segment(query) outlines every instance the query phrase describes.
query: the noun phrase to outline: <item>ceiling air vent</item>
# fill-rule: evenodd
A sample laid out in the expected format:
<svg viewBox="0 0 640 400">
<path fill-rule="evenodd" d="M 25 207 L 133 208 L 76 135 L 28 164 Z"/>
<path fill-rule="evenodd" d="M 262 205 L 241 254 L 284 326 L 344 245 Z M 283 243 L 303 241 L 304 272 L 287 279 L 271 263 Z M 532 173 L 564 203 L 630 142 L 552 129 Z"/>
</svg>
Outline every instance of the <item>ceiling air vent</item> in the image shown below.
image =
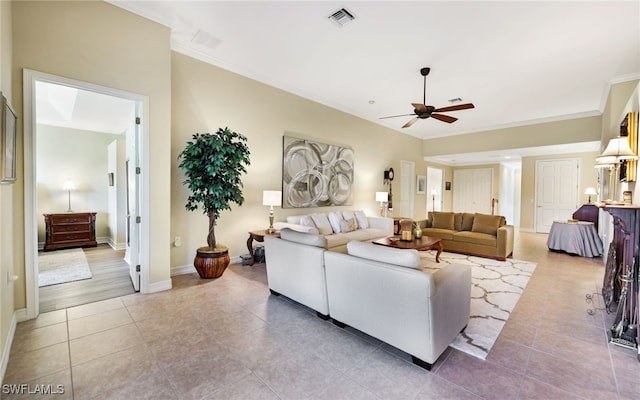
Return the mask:
<svg viewBox="0 0 640 400">
<path fill-rule="evenodd" d="M 344 8 L 341 8 L 341 9 L 335 12 L 328 17 L 331 21 L 335 23 L 339 26 L 342 27 L 346 25 L 355 19 L 355 16 L 350 12 Z"/>
</svg>

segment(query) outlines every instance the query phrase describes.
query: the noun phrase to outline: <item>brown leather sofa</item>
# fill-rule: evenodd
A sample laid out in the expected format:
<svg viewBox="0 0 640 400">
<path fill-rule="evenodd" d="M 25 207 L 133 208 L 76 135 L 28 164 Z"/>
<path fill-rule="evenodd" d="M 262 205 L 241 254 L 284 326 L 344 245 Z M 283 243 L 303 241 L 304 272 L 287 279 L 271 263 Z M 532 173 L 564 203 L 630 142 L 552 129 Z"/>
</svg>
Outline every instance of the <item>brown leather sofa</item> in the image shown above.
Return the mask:
<svg viewBox="0 0 640 400">
<path fill-rule="evenodd" d="M 508 257 L 512 256 L 514 240 L 514 225 L 508 225 L 504 216 L 475 213 L 429 212 L 427 220 L 419 221 L 422 228 L 423 235 L 441 238 L 445 251 L 453 252 L 492 258 L 503 261 Z"/>
</svg>

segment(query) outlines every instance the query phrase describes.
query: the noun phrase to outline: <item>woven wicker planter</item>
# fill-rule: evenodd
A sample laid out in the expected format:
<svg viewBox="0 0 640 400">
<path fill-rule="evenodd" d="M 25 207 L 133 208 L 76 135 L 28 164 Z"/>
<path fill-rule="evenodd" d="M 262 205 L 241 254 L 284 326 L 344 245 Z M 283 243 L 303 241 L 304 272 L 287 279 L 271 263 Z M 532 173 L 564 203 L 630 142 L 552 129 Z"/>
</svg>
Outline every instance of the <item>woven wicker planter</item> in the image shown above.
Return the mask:
<svg viewBox="0 0 640 400">
<path fill-rule="evenodd" d="M 220 277 L 224 272 L 230 263 L 230 259 L 227 248 L 223 246 L 218 246 L 214 249 L 207 247 L 202 247 L 198 249 L 194 261 L 194 265 L 200 277 L 204 279 L 212 279 Z"/>
</svg>

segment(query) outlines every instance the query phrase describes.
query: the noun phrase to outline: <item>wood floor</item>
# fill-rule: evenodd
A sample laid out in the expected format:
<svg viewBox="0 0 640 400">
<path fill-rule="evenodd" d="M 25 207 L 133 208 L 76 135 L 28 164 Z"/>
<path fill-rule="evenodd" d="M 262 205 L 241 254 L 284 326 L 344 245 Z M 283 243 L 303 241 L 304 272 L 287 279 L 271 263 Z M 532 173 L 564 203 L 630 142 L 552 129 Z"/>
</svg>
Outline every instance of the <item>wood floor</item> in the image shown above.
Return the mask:
<svg viewBox="0 0 640 400">
<path fill-rule="evenodd" d="M 124 250 L 113 250 L 108 244 L 101 244 L 94 248 L 83 248 L 93 276 L 89 279 L 65 283 L 39 288 L 39 312 L 42 313 L 112 298 L 134 293 L 134 289 L 129 274 L 129 266 L 124 260 Z"/>
</svg>

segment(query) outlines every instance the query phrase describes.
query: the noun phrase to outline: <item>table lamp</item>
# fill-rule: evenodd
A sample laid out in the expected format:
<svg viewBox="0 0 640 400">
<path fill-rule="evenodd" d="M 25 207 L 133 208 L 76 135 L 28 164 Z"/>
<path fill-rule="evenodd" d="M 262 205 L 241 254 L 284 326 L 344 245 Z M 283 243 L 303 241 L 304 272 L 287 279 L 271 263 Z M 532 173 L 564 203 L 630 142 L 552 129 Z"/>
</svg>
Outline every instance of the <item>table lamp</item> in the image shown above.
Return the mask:
<svg viewBox="0 0 640 400">
<path fill-rule="evenodd" d="M 616 182 L 619 178 L 619 171 L 620 163 L 625 160 L 637 160 L 638 156 L 634 153 L 629 144 L 628 137 L 623 137 L 619 136 L 610 140 L 605 150 L 596 160 L 598 164 L 602 163 L 613 164 L 614 170 L 613 176 L 611 180 L 613 184 L 612 193 L 611 193 L 614 199 L 610 203 L 618 203 L 618 201 L 614 198 L 617 197 Z M 608 202 L 609 200 L 604 201 Z"/>
<path fill-rule="evenodd" d="M 376 201 L 380 202 L 380 214 L 381 216 L 385 216 L 384 209 L 384 203 L 388 201 L 388 192 L 376 192 L 375 197 Z"/>
<path fill-rule="evenodd" d="M 281 206 L 281 191 L 263 191 L 263 200 L 262 205 L 270 207 L 269 218 L 269 228 L 265 230 L 268 233 L 273 233 L 277 230 L 273 227 L 274 217 L 274 213 L 273 206 Z"/>
<path fill-rule="evenodd" d="M 62 189 L 68 192 L 68 208 L 67 212 L 72 212 L 72 210 L 70 204 L 70 192 L 76 190 L 76 188 L 73 182 L 69 179 L 67 179 L 64 183 Z"/>
<path fill-rule="evenodd" d="M 585 193 L 583 194 L 588 195 L 588 204 L 591 204 L 591 196 L 593 195 L 597 195 L 596 189 L 592 187 L 588 187 L 585 192 Z"/>
</svg>

